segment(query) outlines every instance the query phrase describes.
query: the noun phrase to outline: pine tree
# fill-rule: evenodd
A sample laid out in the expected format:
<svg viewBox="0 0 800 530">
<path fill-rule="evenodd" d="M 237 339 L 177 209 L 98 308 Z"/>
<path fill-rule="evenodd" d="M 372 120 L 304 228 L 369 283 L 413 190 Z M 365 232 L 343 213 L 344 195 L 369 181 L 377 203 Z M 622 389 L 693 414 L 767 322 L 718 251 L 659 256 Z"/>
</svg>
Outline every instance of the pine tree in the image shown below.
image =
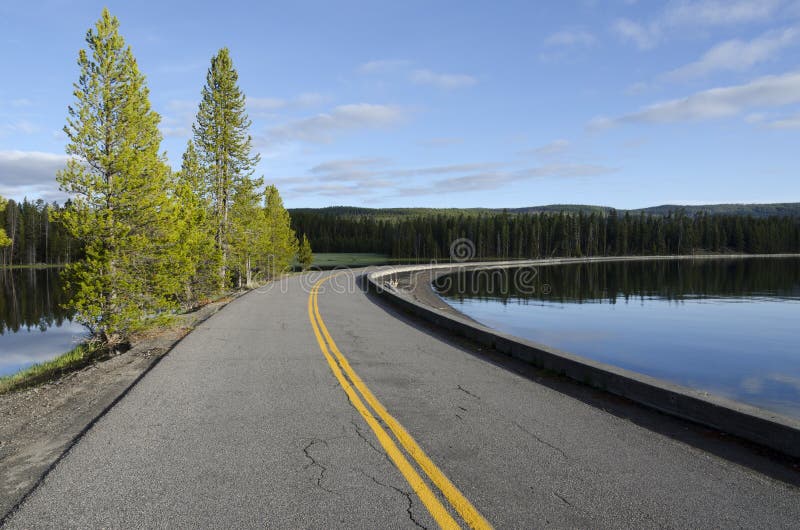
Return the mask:
<svg viewBox="0 0 800 530">
<path fill-rule="evenodd" d="M 232 227 L 231 210 L 235 198 L 248 195 L 248 188 L 261 186 L 260 181 L 251 181 L 253 171 L 259 160 L 259 154 L 251 154 L 252 140 L 248 132 L 251 123 L 246 113 L 245 98 L 237 84 L 238 77 L 227 48 L 223 48 L 212 58 L 193 130 L 194 139 L 200 161 L 204 168 L 212 211 L 216 243 L 222 258 L 219 274 L 220 287 L 224 287 L 228 279 Z"/>
<path fill-rule="evenodd" d="M 267 232 L 267 244 L 266 248 L 270 261 L 270 266 L 267 273 L 270 278 L 287 270 L 298 251 L 298 242 L 294 231 L 291 226 L 291 221 L 289 213 L 284 207 L 280 194 L 274 185 L 269 185 L 265 191 L 265 209 Z"/>
<path fill-rule="evenodd" d="M 4 228 L 0 226 L 0 248 L 10 246 L 12 241 L 11 240 L 6 233 Z M 7 204 L 7 200 L 0 195 L 0 214 L 4 212 Z"/>
<path fill-rule="evenodd" d="M 179 300 L 184 307 L 193 307 L 211 297 L 219 289 L 219 280 L 218 273 L 221 262 L 221 256 L 214 238 L 214 228 L 211 217 L 210 199 L 205 177 L 193 143 L 190 139 L 183 155 L 181 170 L 176 174 L 174 195 L 180 206 L 178 225 L 181 262 L 187 269 L 187 282 L 179 296 Z"/>
<path fill-rule="evenodd" d="M 75 292 L 71 304 L 79 321 L 86 325 L 99 340 L 110 347 L 125 342 L 147 317 L 160 314 L 173 307 L 172 299 L 184 280 L 170 268 L 170 250 L 175 244 L 175 209 L 167 194 L 169 173 L 160 149 L 159 116 L 150 106 L 148 89 L 130 48 L 119 33 L 119 21 L 105 8 L 96 25 L 86 35 L 87 50 L 80 50 L 79 57 L 80 77 L 74 88 L 75 104 L 69 107 L 69 116 L 64 130 L 69 140 L 66 150 L 73 157 L 57 177 L 62 190 L 72 194 L 71 206 L 56 216 L 72 235 L 85 244 L 85 258 L 66 269 L 67 282 Z"/>
<path fill-rule="evenodd" d="M 254 269 L 263 264 L 264 259 L 268 253 L 268 241 L 269 227 L 264 209 L 261 206 L 262 193 L 256 188 L 256 183 L 249 179 L 242 182 L 235 190 L 230 215 L 230 230 L 229 239 L 230 245 L 229 262 L 235 276 L 239 288 L 244 287 L 251 288 L 254 283 Z"/>
<path fill-rule="evenodd" d="M 301 266 L 303 270 L 307 270 L 311 265 L 313 261 L 313 255 L 311 246 L 309 241 L 305 233 L 302 238 L 301 242 L 299 246 L 297 259 Z"/>
</svg>

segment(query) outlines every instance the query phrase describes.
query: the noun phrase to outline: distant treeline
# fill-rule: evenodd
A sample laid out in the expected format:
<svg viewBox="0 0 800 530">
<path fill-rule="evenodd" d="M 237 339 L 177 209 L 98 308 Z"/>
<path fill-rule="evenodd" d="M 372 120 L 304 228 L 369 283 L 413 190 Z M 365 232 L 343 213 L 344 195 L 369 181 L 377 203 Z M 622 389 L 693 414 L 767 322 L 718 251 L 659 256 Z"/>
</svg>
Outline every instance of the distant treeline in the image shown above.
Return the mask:
<svg viewBox="0 0 800 530">
<path fill-rule="evenodd" d="M 608 213 L 525 213 L 431 214 L 391 217 L 336 215 L 308 210 L 296 210 L 291 213 L 295 232 L 307 234 L 316 252 L 380 252 L 395 258 L 418 259 L 449 259 L 451 243 L 460 238 L 466 238 L 474 242 L 475 258 L 524 258 L 629 255 L 688 254 L 697 252 L 786 253 L 800 252 L 800 218 L 788 216 L 759 217 L 736 215 L 712 215 L 701 213 L 690 216 L 680 211 L 665 216 L 657 215 L 620 213 L 613 209 Z"/>
<path fill-rule="evenodd" d="M 441 214 L 458 215 L 500 214 L 506 212 L 511 214 L 536 213 L 556 214 L 560 213 L 589 215 L 593 213 L 601 215 L 608 215 L 615 209 L 607 206 L 597 205 L 565 204 L 552 204 L 514 208 L 424 208 L 420 207 L 408 208 L 371 208 L 347 206 L 335 206 L 320 208 L 305 208 L 291 209 L 290 214 L 305 213 L 327 214 L 345 217 L 359 217 L 363 216 L 388 219 L 400 217 Z M 628 210 L 616 209 L 619 216 L 626 214 L 635 215 L 641 214 L 663 216 L 680 213 L 690 216 L 702 214 L 717 215 L 736 215 L 758 217 L 772 217 L 779 216 L 800 217 L 800 203 L 771 203 L 761 204 L 748 204 L 669 205 L 664 205 Z"/>
<path fill-rule="evenodd" d="M 26 199 L 21 203 L 9 200 L 4 209 L 0 209 L 0 228 L 4 228 L 11 242 L 8 246 L 0 246 L 0 266 L 7 267 L 13 265 L 29 265 L 38 263 L 63 264 L 74 261 L 82 256 L 82 247 L 74 238 L 70 236 L 62 224 L 52 221 L 50 213 L 59 212 L 64 208 L 55 203 L 49 204 L 40 199 L 33 202 Z"/>
</svg>

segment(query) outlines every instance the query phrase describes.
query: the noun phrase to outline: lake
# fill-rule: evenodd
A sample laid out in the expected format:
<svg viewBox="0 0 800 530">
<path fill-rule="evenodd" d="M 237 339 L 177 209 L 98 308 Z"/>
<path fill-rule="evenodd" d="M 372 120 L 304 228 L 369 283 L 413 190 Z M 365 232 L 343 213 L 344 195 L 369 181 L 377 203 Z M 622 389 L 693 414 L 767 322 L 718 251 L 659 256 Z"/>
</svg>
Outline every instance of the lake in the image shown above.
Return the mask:
<svg viewBox="0 0 800 530">
<path fill-rule="evenodd" d="M 49 268 L 45 269 L 0 269 L 0 376 L 14 373 L 33 364 L 51 359 L 73 348 L 86 334 L 85 328 L 71 320 L 72 313 L 60 307 L 68 298 L 64 291 L 59 277 L 60 269 Z"/>
<path fill-rule="evenodd" d="M 458 274 L 439 279 L 435 284 L 444 300 L 463 313 L 491 328 L 599 361 L 787 415 L 800 419 L 800 258 L 747 258 L 743 259 L 678 260 L 584 263 Z"/>
</svg>

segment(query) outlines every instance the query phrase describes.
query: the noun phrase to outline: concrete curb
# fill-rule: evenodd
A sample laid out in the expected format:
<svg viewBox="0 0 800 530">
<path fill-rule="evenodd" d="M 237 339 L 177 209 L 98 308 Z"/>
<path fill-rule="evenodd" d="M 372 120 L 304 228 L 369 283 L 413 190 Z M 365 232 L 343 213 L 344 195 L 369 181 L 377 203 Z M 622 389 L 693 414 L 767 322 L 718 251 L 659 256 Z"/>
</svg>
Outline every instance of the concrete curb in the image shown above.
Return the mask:
<svg viewBox="0 0 800 530">
<path fill-rule="evenodd" d="M 400 266 L 368 273 L 366 277 L 369 289 L 381 297 L 409 312 L 449 331 L 541 368 L 546 369 L 599 389 L 618 395 L 659 411 L 720 430 L 796 458 L 800 458 L 800 421 L 727 399 L 711 395 L 596 361 L 493 330 L 461 316 L 422 304 L 397 287 L 401 280 L 409 279 L 419 272 L 429 272 L 431 281 L 438 277 L 461 270 L 526 266 L 549 266 L 561 264 L 606 261 L 739 258 L 760 256 L 704 256 L 672 256 L 535 260 L 432 265 Z M 797 255 L 773 255 L 764 257 L 797 257 Z"/>
</svg>

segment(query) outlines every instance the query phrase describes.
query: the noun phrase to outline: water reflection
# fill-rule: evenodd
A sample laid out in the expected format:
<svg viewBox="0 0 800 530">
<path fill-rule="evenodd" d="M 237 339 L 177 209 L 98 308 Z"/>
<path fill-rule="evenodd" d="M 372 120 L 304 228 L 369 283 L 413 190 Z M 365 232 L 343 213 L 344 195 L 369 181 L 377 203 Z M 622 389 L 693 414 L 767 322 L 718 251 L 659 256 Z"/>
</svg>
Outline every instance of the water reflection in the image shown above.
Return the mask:
<svg viewBox="0 0 800 530">
<path fill-rule="evenodd" d="M 72 348 L 84 334 L 84 328 L 71 320 L 72 313 L 61 306 L 68 300 L 68 295 L 62 287 L 58 269 L 0 269 L 0 375 L 10 374 L 30 365 L 50 359 Z"/>
<path fill-rule="evenodd" d="M 539 267 L 534 274 L 527 274 L 527 283 L 520 283 L 517 270 L 481 276 L 472 272 L 437 281 L 442 296 L 459 310 L 491 327 L 580 355 L 790 415 L 800 418 L 800 283 L 800 259 L 756 258 L 683 261 L 653 261 L 590 263 Z"/>
</svg>

